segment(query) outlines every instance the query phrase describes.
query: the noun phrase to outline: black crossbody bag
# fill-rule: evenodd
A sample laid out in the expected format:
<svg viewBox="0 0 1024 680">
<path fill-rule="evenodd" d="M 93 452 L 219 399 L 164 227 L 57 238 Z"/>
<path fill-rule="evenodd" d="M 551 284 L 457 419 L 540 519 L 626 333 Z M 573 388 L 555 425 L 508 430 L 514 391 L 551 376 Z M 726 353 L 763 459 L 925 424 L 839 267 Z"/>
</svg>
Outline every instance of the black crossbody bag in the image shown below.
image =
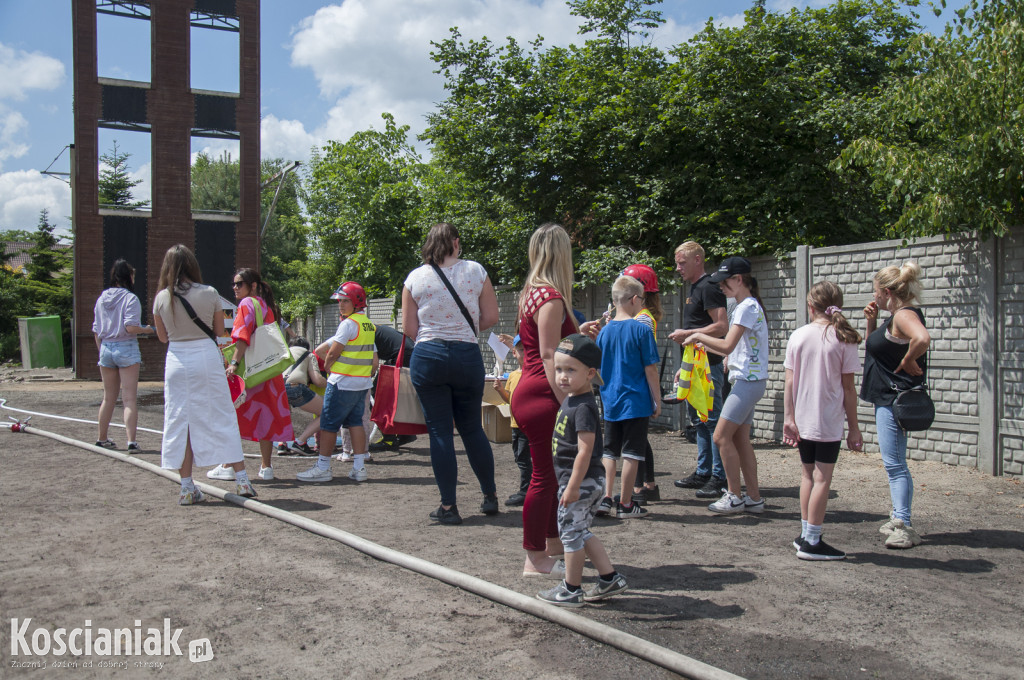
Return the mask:
<svg viewBox="0 0 1024 680">
<path fill-rule="evenodd" d="M 935 409 L 933 401 L 927 391 L 926 384 L 921 384 L 901 391 L 895 384 L 891 384 L 892 389 L 898 393 L 891 407 L 895 421 L 899 427 L 905 431 L 923 431 L 929 429 L 935 419 Z"/>
<path fill-rule="evenodd" d="M 181 295 L 174 292 L 174 296 L 180 300 L 186 311 L 186 312 L 197 326 L 212 340 L 216 343 L 216 336 L 213 330 L 204 322 L 199 318 L 190 303 Z"/>
<path fill-rule="evenodd" d="M 444 284 L 454 299 L 463 315 L 473 331 L 474 336 L 478 336 L 478 332 L 470 314 L 461 299 L 456 290 L 437 264 L 431 264 L 431 266 Z"/>
</svg>

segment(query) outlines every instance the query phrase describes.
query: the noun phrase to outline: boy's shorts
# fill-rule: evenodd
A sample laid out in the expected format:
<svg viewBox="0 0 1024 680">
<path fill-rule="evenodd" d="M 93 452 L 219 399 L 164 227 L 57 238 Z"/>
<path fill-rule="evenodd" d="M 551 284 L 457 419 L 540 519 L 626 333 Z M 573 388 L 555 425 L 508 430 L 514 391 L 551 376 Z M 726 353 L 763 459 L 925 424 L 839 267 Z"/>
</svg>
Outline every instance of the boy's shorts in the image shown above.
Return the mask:
<svg viewBox="0 0 1024 680">
<path fill-rule="evenodd" d="M 581 482 L 579 499 L 567 506 L 558 505 L 557 514 L 557 521 L 560 538 L 566 552 L 574 552 L 583 549 L 585 542 L 594 536 L 590 531 L 595 514 L 596 507 L 604 497 L 604 475 L 593 477 L 587 477 Z M 565 490 L 565 486 L 559 486 L 559 499 Z"/>
<path fill-rule="evenodd" d="M 337 389 L 334 384 L 329 383 L 325 391 L 323 408 L 321 418 L 321 430 L 336 433 L 343 427 L 350 428 L 363 426 L 362 419 L 364 411 L 364 402 L 368 390 L 349 391 Z"/>
<path fill-rule="evenodd" d="M 603 458 L 617 461 L 620 457 L 641 461 L 645 460 L 649 423 L 649 417 L 645 417 L 614 421 L 605 421 Z"/>
</svg>

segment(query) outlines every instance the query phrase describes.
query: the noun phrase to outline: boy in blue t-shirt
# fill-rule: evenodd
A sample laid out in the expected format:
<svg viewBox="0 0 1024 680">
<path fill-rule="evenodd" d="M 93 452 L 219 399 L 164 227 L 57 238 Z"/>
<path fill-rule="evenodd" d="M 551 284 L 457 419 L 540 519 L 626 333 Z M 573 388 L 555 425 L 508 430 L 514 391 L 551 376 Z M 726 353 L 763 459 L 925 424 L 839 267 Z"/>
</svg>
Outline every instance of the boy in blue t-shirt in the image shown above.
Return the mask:
<svg viewBox="0 0 1024 680">
<path fill-rule="evenodd" d="M 648 327 L 632 318 L 644 307 L 643 285 L 632 277 L 620 276 L 612 286 L 612 298 L 617 314 L 600 332 L 596 341 L 602 352 L 601 372 L 604 382 L 601 391 L 605 421 L 605 450 L 603 462 L 606 474 L 605 495 L 596 513 L 603 515 L 615 510 L 616 517 L 622 519 L 645 516 L 648 511 L 632 501 L 633 486 L 640 466 L 645 459 L 649 419 L 660 415 L 660 388 L 657 368 L 659 358 L 654 336 Z M 620 501 L 616 506 L 612 500 L 617 458 L 623 459 Z"/>
</svg>

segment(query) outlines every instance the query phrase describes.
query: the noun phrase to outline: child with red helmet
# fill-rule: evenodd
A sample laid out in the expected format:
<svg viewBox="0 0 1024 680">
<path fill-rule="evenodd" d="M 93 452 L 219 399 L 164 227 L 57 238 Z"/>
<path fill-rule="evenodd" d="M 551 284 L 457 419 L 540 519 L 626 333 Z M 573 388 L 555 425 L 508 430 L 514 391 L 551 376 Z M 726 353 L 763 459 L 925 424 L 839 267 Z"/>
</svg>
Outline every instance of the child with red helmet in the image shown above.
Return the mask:
<svg viewBox="0 0 1024 680">
<path fill-rule="evenodd" d="M 321 439 L 317 463 L 314 467 L 297 475 L 298 481 L 313 482 L 326 482 L 334 478 L 331 469 L 331 456 L 337 442 L 338 431 L 344 426 L 350 430 L 354 455 L 353 468 L 348 477 L 357 482 L 366 481 L 367 475 L 364 464 L 367 451 L 367 438 L 363 423 L 366 397 L 372 385 L 372 376 L 377 367 L 378 359 L 375 349 L 375 326 L 364 313 L 366 306 L 366 292 L 357 282 L 349 281 L 340 285 L 332 296 L 338 303 L 341 320 L 334 336 L 317 348 L 331 374 L 326 388 L 321 419 Z"/>
</svg>

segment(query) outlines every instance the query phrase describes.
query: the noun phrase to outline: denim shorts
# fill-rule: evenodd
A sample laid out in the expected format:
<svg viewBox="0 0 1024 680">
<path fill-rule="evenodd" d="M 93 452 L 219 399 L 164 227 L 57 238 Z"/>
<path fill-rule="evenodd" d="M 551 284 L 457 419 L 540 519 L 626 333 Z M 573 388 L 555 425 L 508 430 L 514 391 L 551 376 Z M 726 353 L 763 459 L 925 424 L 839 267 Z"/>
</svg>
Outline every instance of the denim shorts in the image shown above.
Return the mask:
<svg viewBox="0 0 1024 680">
<path fill-rule="evenodd" d="M 286 384 L 286 392 L 289 405 L 294 408 L 299 408 L 313 400 L 316 395 L 307 385 L 298 384 L 290 385 Z"/>
<path fill-rule="evenodd" d="M 366 389 L 356 391 L 340 390 L 333 384 L 329 383 L 326 389 L 321 419 L 321 430 L 337 433 L 341 428 L 362 427 L 362 419 L 364 411 L 364 403 L 367 391 Z"/>
<path fill-rule="evenodd" d="M 101 343 L 98 365 L 102 367 L 113 368 L 123 368 L 142 363 L 142 359 L 137 339 L 130 339 L 121 341 L 109 342 L 105 341 Z"/>
<path fill-rule="evenodd" d="M 750 381 L 744 380 L 736 380 L 733 384 L 729 395 L 724 403 L 719 417 L 739 425 L 752 425 L 755 407 L 757 403 L 763 396 L 766 390 L 767 380 Z"/>
</svg>

